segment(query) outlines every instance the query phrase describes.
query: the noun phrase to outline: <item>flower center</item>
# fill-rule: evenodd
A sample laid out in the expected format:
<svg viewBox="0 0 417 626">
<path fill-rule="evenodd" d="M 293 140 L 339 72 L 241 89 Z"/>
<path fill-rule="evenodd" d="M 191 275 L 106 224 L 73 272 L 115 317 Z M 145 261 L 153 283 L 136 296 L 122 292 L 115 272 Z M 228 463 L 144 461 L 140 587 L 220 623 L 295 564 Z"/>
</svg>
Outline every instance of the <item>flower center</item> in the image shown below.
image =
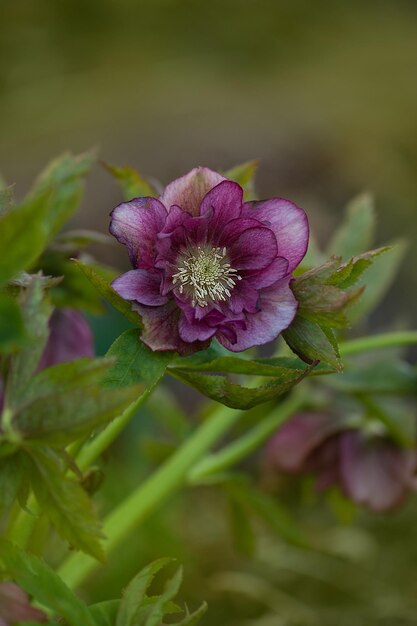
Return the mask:
<svg viewBox="0 0 417 626">
<path fill-rule="evenodd" d="M 237 281 L 242 279 L 227 261 L 226 248 L 203 248 L 199 246 L 189 250 L 181 257 L 177 267 L 177 271 L 173 276 L 173 284 L 179 283 L 179 293 L 185 292 L 190 295 L 193 307 L 197 304 L 202 307 L 219 300 L 225 301 L 231 296 L 231 292 Z"/>
</svg>

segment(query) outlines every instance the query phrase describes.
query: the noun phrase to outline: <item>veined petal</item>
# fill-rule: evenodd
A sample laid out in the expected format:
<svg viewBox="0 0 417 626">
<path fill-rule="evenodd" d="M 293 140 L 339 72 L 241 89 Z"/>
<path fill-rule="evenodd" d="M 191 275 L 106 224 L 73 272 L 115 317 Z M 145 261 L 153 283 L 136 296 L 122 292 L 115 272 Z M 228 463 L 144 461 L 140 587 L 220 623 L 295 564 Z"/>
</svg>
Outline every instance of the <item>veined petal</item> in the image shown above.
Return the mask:
<svg viewBox="0 0 417 626">
<path fill-rule="evenodd" d="M 309 238 L 309 231 L 308 220 L 304 210 L 288 200 L 280 198 L 272 198 L 272 199 L 256 202 L 249 202 L 244 204 L 244 213 L 245 217 L 251 217 L 261 221 L 270 228 L 275 234 L 278 245 L 278 254 L 286 258 L 289 263 L 288 271 L 291 273 L 304 257 L 307 250 Z"/>
<path fill-rule="evenodd" d="M 245 317 L 246 325 L 246 329 L 236 328 L 237 339 L 236 343 L 231 343 L 223 337 L 219 337 L 219 342 L 223 344 L 229 350 L 236 352 L 242 351 L 255 345 L 261 345 L 273 340 L 284 330 L 290 325 L 295 316 L 297 308 L 297 302 L 289 286 L 290 277 L 287 277 L 268 288 L 264 289 L 259 292 L 259 312 L 252 314 L 247 313 Z"/>
<path fill-rule="evenodd" d="M 230 259 L 230 264 L 237 270 L 259 270 L 267 267 L 274 261 L 277 256 L 277 243 L 274 233 L 269 228 L 262 227 L 255 227 L 244 230 L 231 245 L 227 248 L 227 252 Z"/>
<path fill-rule="evenodd" d="M 134 267 L 138 266 L 139 261 L 144 265 L 152 266 L 155 255 L 155 245 L 157 234 L 163 229 L 167 216 L 167 212 L 164 206 L 159 200 L 149 197 L 137 198 L 119 205 L 111 213 L 110 233 L 116 237 L 119 242 L 127 246 L 131 262 Z"/>
<path fill-rule="evenodd" d="M 223 176 L 216 172 L 204 167 L 199 167 L 193 169 L 185 175 L 168 184 L 160 198 L 160 200 L 168 210 L 173 205 L 178 205 L 185 211 L 187 211 L 193 215 L 198 215 L 201 203 L 204 197 L 209 191 L 223 180 L 226 180 Z"/>
<path fill-rule="evenodd" d="M 227 222 L 240 216 L 242 208 L 243 196 L 243 189 L 236 183 L 229 180 L 223 180 L 206 194 L 201 202 L 200 215 L 210 215 L 213 227 L 212 237 L 215 239 L 217 234 L 224 226 Z"/>
<path fill-rule="evenodd" d="M 161 295 L 161 287 L 162 273 L 157 270 L 149 270 L 137 269 L 126 272 L 114 280 L 112 284 L 113 289 L 123 298 L 127 300 L 134 300 L 142 304 L 153 306 L 159 306 L 165 304 L 168 300 L 167 295 Z"/>
<path fill-rule="evenodd" d="M 214 336 L 216 329 L 207 325 L 203 319 L 188 320 L 186 316 L 182 315 L 179 321 L 179 335 L 186 343 L 192 343 L 198 340 L 203 341 L 210 339 Z"/>
</svg>

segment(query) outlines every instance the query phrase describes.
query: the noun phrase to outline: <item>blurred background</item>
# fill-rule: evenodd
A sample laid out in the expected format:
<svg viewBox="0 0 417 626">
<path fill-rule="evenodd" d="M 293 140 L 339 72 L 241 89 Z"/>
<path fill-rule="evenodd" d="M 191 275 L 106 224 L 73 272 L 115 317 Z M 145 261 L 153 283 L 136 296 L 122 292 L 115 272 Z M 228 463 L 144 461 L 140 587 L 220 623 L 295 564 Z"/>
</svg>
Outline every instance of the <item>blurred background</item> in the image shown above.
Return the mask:
<svg viewBox="0 0 417 626">
<path fill-rule="evenodd" d="M 259 197 L 287 196 L 306 209 L 317 237 L 323 247 L 340 218 L 345 202 L 362 190 L 371 190 L 376 196 L 379 219 L 379 243 L 406 236 L 411 246 L 396 283 L 371 323 L 381 330 L 393 324 L 415 326 L 417 277 L 417 3 L 411 0 L 361 2 L 357 0 L 310 2 L 303 0 L 68 0 L 1 0 L 0 5 L 0 172 L 21 197 L 47 161 L 66 150 L 78 152 L 97 145 L 103 160 L 118 165 L 128 164 L 165 183 L 199 164 L 222 170 L 249 159 L 260 159 L 257 186 Z M 299 519 L 327 549 L 326 554 L 306 551 L 259 527 L 257 550 L 249 557 L 233 547 L 227 527 L 228 509 L 220 494 L 204 489 L 173 503 L 121 552 L 89 589 L 92 599 L 114 597 L 140 565 L 161 554 L 175 554 L 186 566 L 186 584 L 183 595 L 194 606 L 206 598 L 211 606 L 203 624 L 311 625 L 400 626 L 417 624 L 415 507 L 412 503 L 395 516 L 358 516 L 339 500 L 322 505 L 304 491 L 286 494 Z M 121 483 L 128 491 L 149 469 L 137 434 L 120 442 L 106 479 L 102 507 L 119 498 Z M 109 210 L 120 201 L 120 190 L 104 170 L 97 168 L 90 178 L 84 205 L 72 225 L 107 230 Z M 100 259 L 127 269 L 124 250 L 103 253 Z M 108 345 L 109 327 L 106 321 L 97 326 L 103 343 Z"/>
</svg>

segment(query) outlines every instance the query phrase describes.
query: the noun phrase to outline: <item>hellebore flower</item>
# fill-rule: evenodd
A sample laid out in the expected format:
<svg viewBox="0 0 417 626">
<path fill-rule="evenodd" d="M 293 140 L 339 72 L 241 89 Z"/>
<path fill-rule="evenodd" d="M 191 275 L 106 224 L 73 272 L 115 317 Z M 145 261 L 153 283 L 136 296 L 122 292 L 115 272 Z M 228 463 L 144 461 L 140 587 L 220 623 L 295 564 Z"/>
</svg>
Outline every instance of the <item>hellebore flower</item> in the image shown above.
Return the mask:
<svg viewBox="0 0 417 626">
<path fill-rule="evenodd" d="M 408 492 L 416 487 L 414 474 L 417 468 L 417 456 L 415 450 L 403 449 L 386 436 L 372 434 L 349 428 L 346 422 L 326 414 L 303 413 L 296 416 L 283 425 L 269 441 L 266 447 L 266 464 L 269 470 L 298 474 L 313 473 L 316 477 L 316 487 L 320 491 L 337 484 L 348 498 L 376 512 L 387 511 L 401 504 Z"/>
<path fill-rule="evenodd" d="M 18 622 L 26 621 L 37 622 L 46 622 L 46 616 L 42 611 L 31 606 L 29 602 L 29 597 L 22 589 L 12 582 L 4 582 L 0 584 L 0 626 L 12 626 Z"/>
<path fill-rule="evenodd" d="M 39 364 L 38 369 L 41 370 L 54 365 L 83 357 L 90 357 L 94 356 L 93 338 L 91 330 L 85 318 L 78 310 L 70 308 L 55 309 L 49 321 L 49 326 L 50 334 Z"/>
<path fill-rule="evenodd" d="M 291 275 L 304 256 L 308 245 L 308 222 L 304 211 L 288 200 L 276 198 L 259 202 L 243 202 L 243 189 L 237 184 L 206 168 L 195 168 L 184 176 L 170 183 L 158 199 L 151 197 L 137 198 L 119 205 L 112 211 L 110 231 L 128 250 L 133 269 L 117 278 L 112 285 L 122 298 L 132 301 L 132 308 L 142 316 L 143 325 L 142 340 L 153 350 L 174 350 L 186 354 L 206 348 L 214 337 L 229 350 L 236 352 L 271 341 L 290 325 L 296 313 L 297 302 L 290 288 Z"/>
</svg>

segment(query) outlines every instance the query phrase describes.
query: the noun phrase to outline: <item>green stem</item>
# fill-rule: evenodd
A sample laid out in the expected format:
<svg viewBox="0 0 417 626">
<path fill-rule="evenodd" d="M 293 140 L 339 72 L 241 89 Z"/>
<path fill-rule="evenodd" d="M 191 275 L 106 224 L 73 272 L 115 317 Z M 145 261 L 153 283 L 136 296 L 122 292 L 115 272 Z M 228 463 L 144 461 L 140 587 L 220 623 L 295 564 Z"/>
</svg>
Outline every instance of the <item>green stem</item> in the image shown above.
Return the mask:
<svg viewBox="0 0 417 626">
<path fill-rule="evenodd" d="M 83 446 L 76 459 L 77 464 L 81 471 L 85 471 L 111 444 L 127 425 L 134 416 L 138 410 L 144 403 L 154 388 L 153 386 L 149 388 L 118 417 L 111 422 L 107 427 L 92 439 L 93 440 Z"/>
<path fill-rule="evenodd" d="M 222 406 L 190 436 L 182 446 L 170 457 L 166 463 L 147 479 L 105 519 L 103 530 L 106 537 L 105 547 L 108 554 L 159 505 L 180 488 L 186 481 L 187 474 L 191 467 L 242 417 L 242 412 Z M 58 573 L 70 588 L 76 588 L 92 571 L 99 566 L 98 562 L 86 555 L 79 553 L 69 557 L 60 568 Z"/>
<path fill-rule="evenodd" d="M 402 332 L 397 332 L 381 334 L 355 339 L 340 343 L 339 348 L 342 356 L 348 356 L 372 350 L 411 345 L 417 344 L 417 331 L 400 331 Z"/>
<path fill-rule="evenodd" d="M 256 450 L 264 441 L 270 437 L 283 422 L 292 415 L 303 408 L 305 401 L 305 396 L 300 394 L 294 394 L 278 406 L 265 418 L 244 435 L 218 452 L 207 456 L 201 461 L 191 468 L 187 477 L 189 483 L 194 484 L 199 483 L 211 475 L 219 473 L 227 469 L 236 464 Z"/>
</svg>

